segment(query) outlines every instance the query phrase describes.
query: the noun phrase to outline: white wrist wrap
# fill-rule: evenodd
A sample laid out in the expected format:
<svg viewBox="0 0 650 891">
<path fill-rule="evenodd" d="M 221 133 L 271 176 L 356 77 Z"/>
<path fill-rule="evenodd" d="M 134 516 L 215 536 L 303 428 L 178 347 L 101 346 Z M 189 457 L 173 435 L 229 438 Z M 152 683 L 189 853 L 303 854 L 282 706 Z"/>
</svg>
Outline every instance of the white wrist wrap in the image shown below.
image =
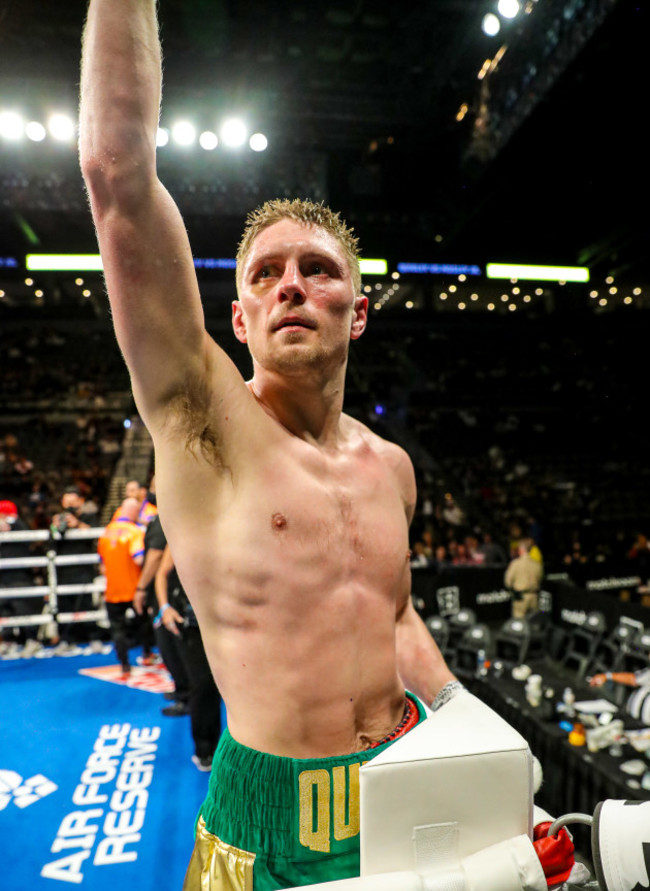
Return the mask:
<svg viewBox="0 0 650 891">
<path fill-rule="evenodd" d="M 438 693 L 430 706 L 430 711 L 435 712 L 447 703 L 460 691 L 465 689 L 462 683 L 455 679 L 455 680 L 448 682 Z"/>
</svg>

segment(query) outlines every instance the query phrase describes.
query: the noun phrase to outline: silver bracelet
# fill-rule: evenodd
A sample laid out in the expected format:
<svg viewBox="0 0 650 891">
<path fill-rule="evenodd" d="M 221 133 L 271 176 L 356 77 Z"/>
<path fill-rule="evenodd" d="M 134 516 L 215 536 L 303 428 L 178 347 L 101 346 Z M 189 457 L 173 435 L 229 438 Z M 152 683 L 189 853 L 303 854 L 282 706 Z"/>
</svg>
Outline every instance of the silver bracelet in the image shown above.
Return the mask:
<svg viewBox="0 0 650 891">
<path fill-rule="evenodd" d="M 440 690 L 431 704 L 430 707 L 433 712 L 436 711 L 452 699 L 460 690 L 465 689 L 463 684 L 458 680 L 454 680 L 449 682 Z"/>
</svg>

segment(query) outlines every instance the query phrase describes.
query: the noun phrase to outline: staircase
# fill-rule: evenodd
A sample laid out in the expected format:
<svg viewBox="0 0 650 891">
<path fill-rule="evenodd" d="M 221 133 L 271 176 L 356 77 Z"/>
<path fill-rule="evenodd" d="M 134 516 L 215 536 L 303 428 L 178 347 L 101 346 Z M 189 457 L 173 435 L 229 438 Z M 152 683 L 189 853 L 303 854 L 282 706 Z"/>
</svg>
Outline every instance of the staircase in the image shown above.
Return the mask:
<svg viewBox="0 0 650 891">
<path fill-rule="evenodd" d="M 153 454 L 153 445 L 149 432 L 138 415 L 130 418 L 131 424 L 124 437 L 122 448 L 122 454 L 116 466 L 115 471 L 110 483 L 108 495 L 102 510 L 101 520 L 104 525 L 109 522 L 113 514 L 124 498 L 124 488 L 127 481 L 134 479 L 147 483 L 149 476 Z"/>
</svg>

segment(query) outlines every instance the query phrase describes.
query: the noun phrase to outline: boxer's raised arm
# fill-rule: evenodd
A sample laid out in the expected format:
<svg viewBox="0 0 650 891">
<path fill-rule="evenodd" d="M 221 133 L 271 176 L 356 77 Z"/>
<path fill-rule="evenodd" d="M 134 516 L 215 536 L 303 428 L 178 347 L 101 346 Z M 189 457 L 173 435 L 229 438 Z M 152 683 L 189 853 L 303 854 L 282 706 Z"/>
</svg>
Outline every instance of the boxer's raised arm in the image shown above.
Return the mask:
<svg viewBox="0 0 650 891">
<path fill-rule="evenodd" d="M 147 424 L 156 422 L 157 416 L 190 380 L 201 385 L 218 377 L 214 364 L 222 363 L 226 378 L 236 374 L 229 361 L 206 334 L 201 303 L 189 243 L 180 212 L 156 175 L 156 140 L 161 92 L 161 60 L 155 0 L 91 0 L 83 40 L 80 115 L 80 161 L 89 196 L 100 248 L 117 337 L 130 371 L 137 404 Z"/>
</svg>

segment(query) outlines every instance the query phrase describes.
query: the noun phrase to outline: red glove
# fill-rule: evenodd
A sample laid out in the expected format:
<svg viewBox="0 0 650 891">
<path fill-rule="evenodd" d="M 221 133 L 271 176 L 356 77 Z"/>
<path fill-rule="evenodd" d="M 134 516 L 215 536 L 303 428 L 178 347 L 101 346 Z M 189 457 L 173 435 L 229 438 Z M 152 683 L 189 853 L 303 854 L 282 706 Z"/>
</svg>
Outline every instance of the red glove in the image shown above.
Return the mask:
<svg viewBox="0 0 650 891">
<path fill-rule="evenodd" d="M 548 837 L 548 831 L 551 826 L 551 822 L 542 822 L 534 827 L 534 836 L 533 845 L 540 861 L 549 887 L 563 883 L 567 880 L 575 863 L 575 849 L 572 841 L 568 833 L 564 828 L 555 836 Z"/>
</svg>

